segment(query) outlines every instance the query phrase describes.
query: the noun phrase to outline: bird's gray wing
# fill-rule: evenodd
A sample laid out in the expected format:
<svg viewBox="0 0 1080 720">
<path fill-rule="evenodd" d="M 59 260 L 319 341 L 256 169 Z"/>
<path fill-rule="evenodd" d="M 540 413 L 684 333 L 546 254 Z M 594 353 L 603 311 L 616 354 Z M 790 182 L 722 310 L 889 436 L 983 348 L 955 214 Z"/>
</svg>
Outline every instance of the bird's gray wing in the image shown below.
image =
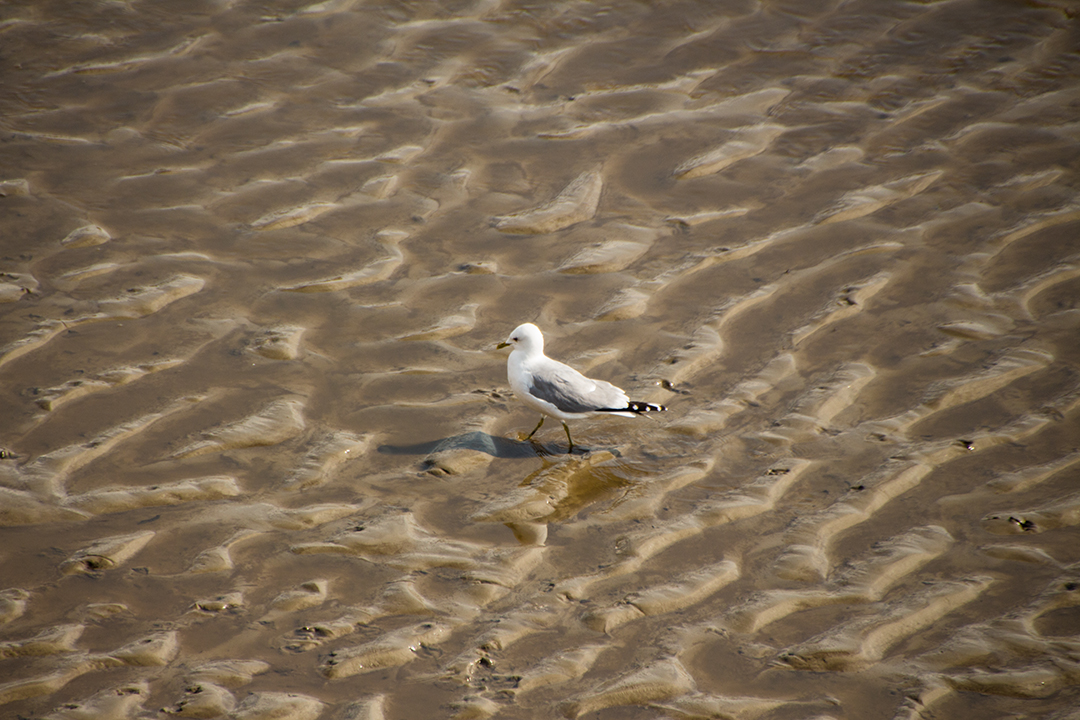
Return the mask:
<svg viewBox="0 0 1080 720">
<path fill-rule="evenodd" d="M 530 381 L 529 392 L 532 396 L 552 404 L 561 412 L 570 413 L 584 413 L 604 409 L 613 409 L 627 405 L 623 391 L 606 382 L 590 380 L 568 367 L 564 369 L 556 367 L 553 371 L 533 373 Z"/>
</svg>

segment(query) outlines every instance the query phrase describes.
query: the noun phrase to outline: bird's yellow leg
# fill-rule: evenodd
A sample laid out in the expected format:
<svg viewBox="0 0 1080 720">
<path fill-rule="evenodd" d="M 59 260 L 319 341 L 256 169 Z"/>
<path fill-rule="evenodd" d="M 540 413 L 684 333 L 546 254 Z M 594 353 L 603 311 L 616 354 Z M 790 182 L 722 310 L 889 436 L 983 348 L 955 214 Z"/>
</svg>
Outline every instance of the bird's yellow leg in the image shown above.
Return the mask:
<svg viewBox="0 0 1080 720">
<path fill-rule="evenodd" d="M 535 433 L 539 430 L 545 419 L 542 415 L 540 421 L 530 434 L 524 439 L 528 440 L 532 438 Z"/>
<path fill-rule="evenodd" d="M 569 444 L 568 453 L 572 452 L 574 445 L 571 438 L 569 429 L 567 424 L 564 421 L 562 424 L 564 428 Z"/>
</svg>

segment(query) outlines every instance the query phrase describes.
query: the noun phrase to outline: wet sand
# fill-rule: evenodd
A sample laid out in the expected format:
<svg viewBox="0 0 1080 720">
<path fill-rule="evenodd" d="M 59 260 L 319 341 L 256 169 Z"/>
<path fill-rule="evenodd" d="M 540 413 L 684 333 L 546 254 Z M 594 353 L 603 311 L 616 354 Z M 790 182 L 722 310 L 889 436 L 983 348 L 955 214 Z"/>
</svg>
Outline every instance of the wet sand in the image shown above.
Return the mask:
<svg viewBox="0 0 1080 720">
<path fill-rule="evenodd" d="M 1080 718 L 1080 202 L 1080 60 L 1075 3 L 881 2 L 243 2 L 13 2 L 0 9 L 0 715 L 33 718 L 578 718 Z M 576 421 L 573 456 L 557 423 L 522 441 L 538 418 L 510 397 L 499 340 L 526 320 L 544 329 L 549 354 L 670 410 L 659 417 Z"/>
</svg>

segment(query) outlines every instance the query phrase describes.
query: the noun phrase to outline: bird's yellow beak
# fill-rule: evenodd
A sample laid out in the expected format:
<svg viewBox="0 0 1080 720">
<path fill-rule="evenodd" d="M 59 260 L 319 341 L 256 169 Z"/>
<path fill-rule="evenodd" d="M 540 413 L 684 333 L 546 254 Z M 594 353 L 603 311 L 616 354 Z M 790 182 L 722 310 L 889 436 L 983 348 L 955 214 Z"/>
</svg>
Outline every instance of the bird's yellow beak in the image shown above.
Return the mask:
<svg viewBox="0 0 1080 720">
<path fill-rule="evenodd" d="M 511 344 L 508 342 L 503 342 L 499 343 L 496 347 L 496 349 L 501 349 L 509 346 Z"/>
</svg>

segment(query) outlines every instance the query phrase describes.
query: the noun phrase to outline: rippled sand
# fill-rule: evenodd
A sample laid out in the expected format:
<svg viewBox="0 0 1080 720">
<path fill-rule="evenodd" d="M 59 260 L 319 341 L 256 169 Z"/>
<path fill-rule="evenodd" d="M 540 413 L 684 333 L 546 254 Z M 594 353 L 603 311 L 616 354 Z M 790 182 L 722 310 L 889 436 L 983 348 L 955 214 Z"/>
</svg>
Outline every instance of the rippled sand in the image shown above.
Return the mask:
<svg viewBox="0 0 1080 720">
<path fill-rule="evenodd" d="M 0 6 L 0 716 L 76 719 L 193 718 L 805 718 L 1080 717 L 1080 201 L 1080 58 L 1074 2 L 499 2 L 23 2 Z M 561 429 L 548 423 L 533 445 L 520 440 L 538 419 L 509 396 L 499 340 L 526 320 L 545 330 L 550 354 L 671 410 L 658 418 L 580 420 L 573 433 L 586 450 L 567 456 Z"/>
</svg>

